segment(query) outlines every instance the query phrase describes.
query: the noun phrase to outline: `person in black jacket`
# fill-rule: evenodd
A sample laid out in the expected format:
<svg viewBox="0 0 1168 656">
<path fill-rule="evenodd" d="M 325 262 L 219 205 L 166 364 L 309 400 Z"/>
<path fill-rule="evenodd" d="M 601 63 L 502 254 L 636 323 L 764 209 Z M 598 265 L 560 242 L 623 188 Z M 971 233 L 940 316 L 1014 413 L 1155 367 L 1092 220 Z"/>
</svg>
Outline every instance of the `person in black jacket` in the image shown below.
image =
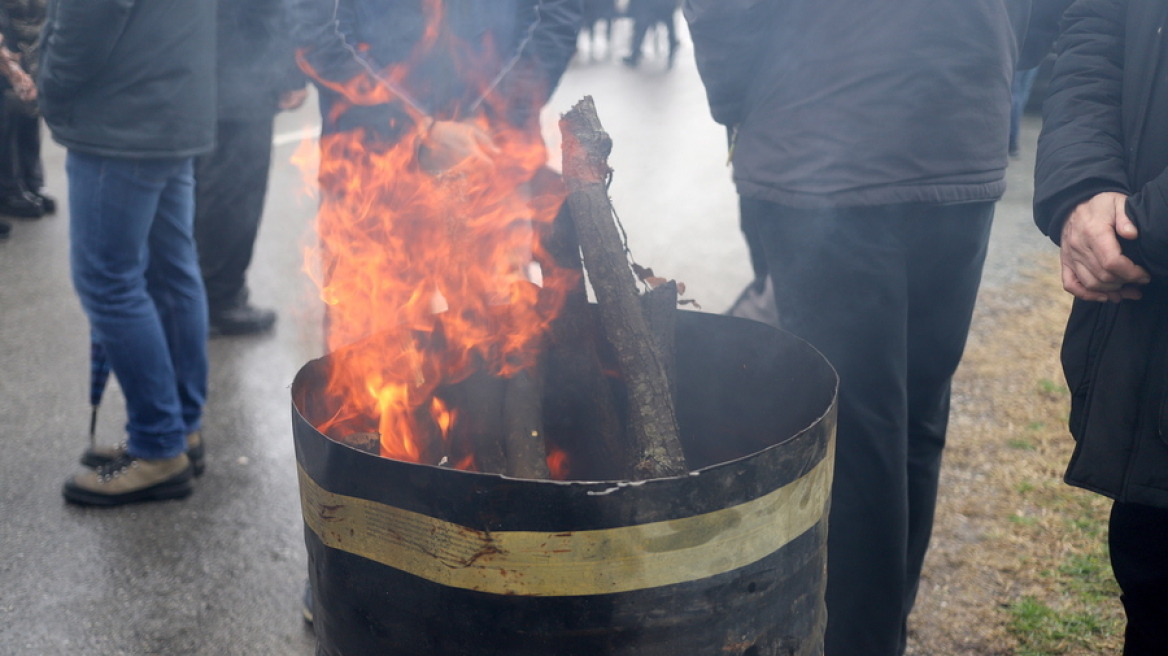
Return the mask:
<svg viewBox="0 0 1168 656">
<path fill-rule="evenodd" d="M 67 149 L 66 169 L 69 181 L 70 251 L 73 282 L 91 326 L 92 337 L 105 353 L 127 401 L 127 443 L 91 463 L 97 466 L 67 479 L 62 493 L 69 502 L 104 506 L 189 496 L 195 469 L 185 450 L 196 448 L 207 384 L 207 309 L 193 235 L 193 158 L 212 149 L 215 125 L 214 4 L 203 0 L 53 0 L 44 30 L 39 87 L 41 110 L 55 140 Z"/>
<path fill-rule="evenodd" d="M 1060 247 L 1063 286 L 1075 296 L 1062 347 L 1063 368 L 1073 397 L 1069 429 L 1077 442 L 1065 476 L 1067 482 L 1113 498 L 1109 537 L 1111 560 L 1128 619 L 1124 655 L 1133 656 L 1163 654 L 1168 647 L 1168 119 L 1168 41 L 1168 3 L 1133 0 L 1080 0 L 1066 12 L 1037 152 L 1034 207 L 1036 224 Z"/>
<path fill-rule="evenodd" d="M 274 118 L 279 111 L 299 108 L 306 96 L 306 81 L 295 62 L 282 0 L 218 1 L 217 46 L 218 116 L 215 151 L 196 159 L 195 233 L 208 304 L 211 335 L 244 335 L 270 330 L 277 319 L 274 310 L 252 306 L 246 280 L 263 211 L 270 166 Z"/>
<path fill-rule="evenodd" d="M 743 225 L 751 228 L 774 289 L 779 325 L 819 348 L 840 376 L 836 455 L 827 546 L 825 655 L 830 656 L 892 656 L 906 651 L 907 624 L 931 532 L 949 409 L 951 379 L 963 351 L 982 270 L 995 203 L 1005 189 L 1011 82 L 1019 56 L 1019 37 L 1033 20 L 1037 29 L 1048 3 L 1001 0 L 903 0 L 892 4 L 859 0 L 687 0 L 684 7 L 713 118 L 731 131 L 733 176 L 740 198 Z M 1035 65 L 1047 44 L 1025 43 L 1025 67 Z"/>
<path fill-rule="evenodd" d="M 5 70 L 0 71 L 0 89 L 4 98 L 0 111 L 0 214 L 35 219 L 55 212 L 56 201 L 42 192 L 44 182 L 41 158 L 40 122 L 33 82 L 36 74 L 40 33 L 46 14 L 46 0 L 3 0 L 0 4 L 0 52 L 3 56 Z"/>
</svg>

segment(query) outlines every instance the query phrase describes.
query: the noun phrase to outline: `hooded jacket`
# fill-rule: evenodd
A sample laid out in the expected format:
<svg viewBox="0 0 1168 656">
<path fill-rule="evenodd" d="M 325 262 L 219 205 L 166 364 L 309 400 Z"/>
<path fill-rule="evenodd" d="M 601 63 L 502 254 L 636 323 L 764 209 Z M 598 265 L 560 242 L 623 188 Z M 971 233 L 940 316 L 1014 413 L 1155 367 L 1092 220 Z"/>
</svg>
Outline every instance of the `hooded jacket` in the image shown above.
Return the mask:
<svg viewBox="0 0 1168 656">
<path fill-rule="evenodd" d="M 1044 115 L 1037 159 L 1034 207 L 1036 224 L 1057 243 L 1066 219 L 1077 205 L 1101 192 L 1114 191 L 1128 195 L 1127 212 L 1139 229 L 1138 239 L 1123 244 L 1126 254 L 1149 271 L 1152 278 L 1141 299 L 1112 304 L 1075 300 L 1062 347 L 1063 366 L 1072 395 L 1070 429 L 1077 442 L 1066 476 L 1067 482 L 1128 503 L 1168 507 L 1168 117 L 1168 49 L 1163 32 L 1168 28 L 1168 4 L 1155 0 L 1080 0 L 1067 11 Z"/>
<path fill-rule="evenodd" d="M 215 2 L 204 0 L 51 0 L 42 36 L 41 69 L 38 83 L 40 108 L 55 140 L 69 149 L 100 156 L 139 158 L 188 157 L 209 151 L 213 146 L 216 104 L 215 83 Z"/>
</svg>

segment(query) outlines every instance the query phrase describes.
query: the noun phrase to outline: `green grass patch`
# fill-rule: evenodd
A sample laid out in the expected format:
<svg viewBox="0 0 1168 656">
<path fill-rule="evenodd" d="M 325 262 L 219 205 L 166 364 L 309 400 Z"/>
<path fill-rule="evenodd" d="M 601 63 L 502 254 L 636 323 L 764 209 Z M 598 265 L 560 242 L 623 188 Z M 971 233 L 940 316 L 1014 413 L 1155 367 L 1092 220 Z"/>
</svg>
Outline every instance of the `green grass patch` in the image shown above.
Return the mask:
<svg viewBox="0 0 1168 656">
<path fill-rule="evenodd" d="M 1109 635 L 1116 630 L 1113 622 L 1088 610 L 1077 609 L 1063 610 L 1057 609 L 1034 597 L 1024 597 L 1007 608 L 1010 615 L 1008 629 L 1018 640 L 1017 656 L 1043 656 L 1064 654 L 1077 649 L 1090 648 L 1098 637 Z"/>
</svg>

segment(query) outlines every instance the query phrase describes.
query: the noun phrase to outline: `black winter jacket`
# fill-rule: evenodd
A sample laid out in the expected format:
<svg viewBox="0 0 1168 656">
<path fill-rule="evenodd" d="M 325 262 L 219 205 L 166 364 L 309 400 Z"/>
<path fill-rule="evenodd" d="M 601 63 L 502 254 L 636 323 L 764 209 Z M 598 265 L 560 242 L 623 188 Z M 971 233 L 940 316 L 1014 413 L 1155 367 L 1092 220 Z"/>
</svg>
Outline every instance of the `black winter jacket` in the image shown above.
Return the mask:
<svg viewBox="0 0 1168 656">
<path fill-rule="evenodd" d="M 1067 11 L 1046 105 L 1036 167 L 1035 218 L 1039 227 L 1057 243 L 1069 213 L 1080 203 L 1103 191 L 1128 194 L 1127 212 L 1139 228 L 1139 239 L 1125 244 L 1125 252 L 1152 274 L 1142 300 L 1110 304 L 1075 300 L 1062 349 L 1063 366 L 1072 394 L 1071 432 L 1078 442 L 1066 475 L 1067 482 L 1127 502 L 1168 507 L 1168 80 L 1168 49 L 1163 32 L 1168 28 L 1168 4 L 1158 0 L 1080 0 Z"/>
<path fill-rule="evenodd" d="M 137 158 L 187 157 L 209 151 L 213 146 L 215 123 L 215 3 L 208 0 L 52 0 L 43 34 L 39 96 L 40 108 L 55 140 L 71 150 L 103 156 Z"/>
<path fill-rule="evenodd" d="M 217 21 L 217 42 L 218 118 L 226 120 L 248 120 L 269 119 L 279 111 L 278 103 L 281 95 L 287 92 L 304 88 L 306 81 L 296 62 L 283 0 L 218 0 Z"/>
<path fill-rule="evenodd" d="M 289 0 L 294 39 L 304 66 L 321 91 L 324 134 L 358 128 L 373 129 L 392 140 L 412 119 L 403 106 L 404 102 L 415 104 L 415 111 L 444 120 L 459 119 L 482 109 L 502 114 L 499 118 L 519 126 L 538 118 L 538 110 L 550 96 L 574 53 L 581 19 L 580 0 L 446 0 L 442 5 L 445 30 L 436 37 L 444 42 L 415 52 L 425 35 L 427 2 L 420 0 Z M 390 79 L 402 95 L 384 103 L 365 93 L 344 97 L 340 89 L 362 80 L 364 90 L 378 87 L 377 80 Z M 477 80 L 468 81 L 468 69 L 475 69 Z M 408 70 L 394 68 L 408 61 Z"/>
<path fill-rule="evenodd" d="M 913 202 L 946 203 L 997 200 L 1005 189 L 1011 80 L 1019 52 L 1019 33 L 1025 30 L 1033 4 L 1028 0 L 900 0 L 891 3 L 860 0 L 687 0 L 685 6 L 698 64 L 715 121 L 738 130 L 733 156 L 735 182 L 741 195 L 795 207 L 860 206 Z M 1036 5 L 1066 5 L 1066 0 L 1036 0 Z"/>
</svg>

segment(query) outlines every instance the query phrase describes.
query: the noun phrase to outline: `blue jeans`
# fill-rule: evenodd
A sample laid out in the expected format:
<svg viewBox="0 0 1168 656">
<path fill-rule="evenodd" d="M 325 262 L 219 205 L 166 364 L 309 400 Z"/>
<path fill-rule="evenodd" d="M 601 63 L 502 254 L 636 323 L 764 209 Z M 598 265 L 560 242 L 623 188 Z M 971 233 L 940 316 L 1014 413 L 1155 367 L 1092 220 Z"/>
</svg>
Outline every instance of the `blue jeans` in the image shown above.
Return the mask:
<svg viewBox="0 0 1168 656">
<path fill-rule="evenodd" d="M 1022 116 L 1029 99 L 1033 85 L 1039 71 L 1038 66 L 1030 69 L 1015 72 L 1012 84 L 1011 95 L 1011 120 L 1009 134 L 1009 145 L 1012 152 L 1018 148 L 1018 140 Z"/>
<path fill-rule="evenodd" d="M 186 433 L 199 429 L 207 384 L 207 307 L 193 236 L 194 184 L 192 159 L 130 159 L 98 156 L 69 151 L 66 163 L 69 186 L 71 263 L 73 282 L 89 320 L 94 339 L 103 346 L 127 402 L 128 453 L 139 458 L 170 458 L 184 452 Z"/>
</svg>

